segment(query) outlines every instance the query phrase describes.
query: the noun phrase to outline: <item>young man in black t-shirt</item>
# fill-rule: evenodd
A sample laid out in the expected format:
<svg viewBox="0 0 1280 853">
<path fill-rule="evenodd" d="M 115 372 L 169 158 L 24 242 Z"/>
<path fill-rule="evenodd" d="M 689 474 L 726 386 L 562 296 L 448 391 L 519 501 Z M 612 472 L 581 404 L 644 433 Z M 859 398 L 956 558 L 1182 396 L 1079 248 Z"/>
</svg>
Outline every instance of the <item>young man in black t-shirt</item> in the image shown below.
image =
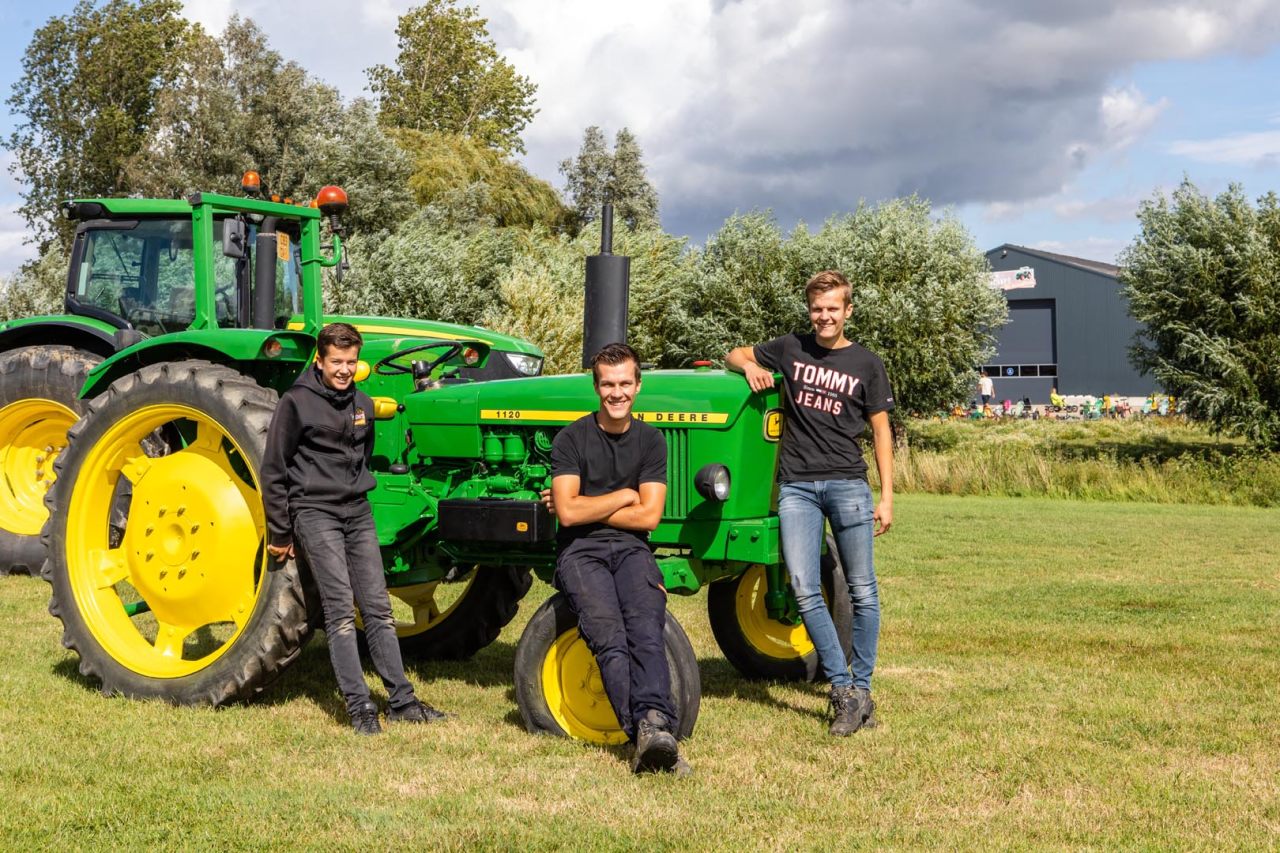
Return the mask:
<svg viewBox="0 0 1280 853">
<path fill-rule="evenodd" d="M 666 614 L 666 596 L 662 575 L 648 545 L 648 534 L 660 521 L 665 502 L 667 477 L 665 440 L 657 429 L 631 416 L 632 406 L 641 386 L 639 356 L 626 344 L 609 344 L 592 358 L 594 386 L 600 400 L 599 410 L 568 425 L 554 439 L 552 451 L 552 499 L 559 524 L 557 565 L 553 581 L 579 618 L 579 632 L 597 660 L 604 687 L 622 729 L 636 745 L 633 769 L 636 773 L 664 770 L 688 773 L 688 766 L 679 756 L 675 734 L 677 719 L 671 696 L 670 677 L 663 636 Z"/>
<path fill-rule="evenodd" d="M 773 388 L 775 372 L 782 374 L 785 391 L 786 426 L 779 453 L 778 475 L 781 548 L 801 615 L 831 687 L 831 703 L 835 718 L 829 730 L 832 735 L 847 736 L 874 722 L 870 683 L 877 652 L 880 612 L 873 558 L 873 537 L 888 531 L 892 523 L 892 436 L 887 413 L 895 406 L 886 371 L 878 355 L 844 338 L 844 326 L 852 312 L 850 283 L 837 271 L 824 271 L 810 278 L 805 291 L 813 334 L 791 334 L 751 347 L 737 347 L 725 358 L 728 367 L 743 373 L 754 392 Z M 847 666 L 837 631 L 822 596 L 820 564 L 825 522 L 830 522 L 852 603 L 853 661 Z M 882 494 L 878 505 L 873 504 L 865 461 L 856 439 L 870 423 Z"/>
</svg>

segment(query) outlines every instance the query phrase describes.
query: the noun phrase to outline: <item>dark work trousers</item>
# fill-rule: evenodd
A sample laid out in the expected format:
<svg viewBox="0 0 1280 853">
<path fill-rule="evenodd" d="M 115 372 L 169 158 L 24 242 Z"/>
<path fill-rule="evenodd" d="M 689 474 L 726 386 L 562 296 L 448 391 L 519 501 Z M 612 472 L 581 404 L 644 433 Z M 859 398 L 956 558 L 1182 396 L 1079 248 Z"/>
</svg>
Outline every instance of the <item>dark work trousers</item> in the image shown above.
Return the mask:
<svg viewBox="0 0 1280 853">
<path fill-rule="evenodd" d="M 367 500 L 333 512 L 310 508 L 298 509 L 293 521 L 295 544 L 310 567 L 320 592 L 328 644 L 333 668 L 349 712 L 353 712 L 371 699 L 359 657 L 356 637 L 355 608 L 358 604 L 372 660 L 388 693 L 390 707 L 399 709 L 415 701 L 414 691 L 406 678 L 394 625 L 373 518 Z"/>
<path fill-rule="evenodd" d="M 624 538 L 604 539 L 586 537 L 576 540 L 559 552 L 554 580 L 556 588 L 563 592 L 579 620 L 579 631 L 596 660 L 607 695 L 625 735 L 634 742 L 636 724 L 648 709 L 655 709 L 669 717 L 673 733 L 678 722 L 671 698 L 670 675 L 663 636 L 666 612 L 666 595 L 654 556 L 647 545 L 629 536 Z"/>
</svg>

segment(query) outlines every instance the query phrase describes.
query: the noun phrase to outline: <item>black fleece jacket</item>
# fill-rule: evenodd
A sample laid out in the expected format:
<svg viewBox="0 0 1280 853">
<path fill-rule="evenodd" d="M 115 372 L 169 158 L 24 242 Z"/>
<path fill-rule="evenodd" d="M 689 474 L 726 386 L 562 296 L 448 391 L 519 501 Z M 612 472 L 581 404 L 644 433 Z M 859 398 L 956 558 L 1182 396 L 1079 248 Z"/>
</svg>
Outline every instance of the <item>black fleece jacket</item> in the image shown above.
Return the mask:
<svg viewBox="0 0 1280 853">
<path fill-rule="evenodd" d="M 369 397 L 352 386 L 342 392 L 324 385 L 319 368 L 311 367 L 282 395 L 269 427 L 261 477 L 270 545 L 283 546 L 292 543 L 292 517 L 301 508 L 319 508 L 346 516 L 376 484 L 369 468 L 373 443 L 373 404 Z"/>
</svg>

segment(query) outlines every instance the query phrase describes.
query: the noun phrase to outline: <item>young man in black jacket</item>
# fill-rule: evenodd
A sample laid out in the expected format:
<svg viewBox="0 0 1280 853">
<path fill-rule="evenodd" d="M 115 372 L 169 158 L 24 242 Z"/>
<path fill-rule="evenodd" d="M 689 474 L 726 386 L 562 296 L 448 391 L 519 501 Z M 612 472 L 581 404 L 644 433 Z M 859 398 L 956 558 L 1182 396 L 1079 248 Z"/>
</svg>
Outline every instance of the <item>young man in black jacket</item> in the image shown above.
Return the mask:
<svg viewBox="0 0 1280 853">
<path fill-rule="evenodd" d="M 635 743 L 633 770 L 637 773 L 669 770 L 683 776 L 692 771 L 679 755 L 675 734 L 677 721 L 663 636 L 666 616 L 666 594 L 661 573 L 648 543 L 648 535 L 661 519 L 667 487 L 667 453 L 665 440 L 657 429 L 631 416 L 632 406 L 641 386 L 639 358 L 626 344 L 609 344 L 592 358 L 593 384 L 600 400 L 599 410 L 575 421 L 556 434 L 552 449 L 552 497 L 560 526 L 554 582 L 579 618 L 579 631 L 596 659 L 607 696 L 624 733 Z"/>
<path fill-rule="evenodd" d="M 380 734 L 379 713 L 366 685 L 357 647 L 354 603 L 358 603 L 372 660 L 389 695 L 387 720 L 426 723 L 446 716 L 417 698 L 405 675 L 388 596 L 374 522 L 366 495 L 376 484 L 369 468 L 373 443 L 373 404 L 369 397 L 355 388 L 354 377 L 363 340 L 357 330 L 344 322 L 324 326 L 317 339 L 317 361 L 282 395 L 269 429 L 261 477 L 269 535 L 268 551 L 280 562 L 299 554 L 307 561 L 319 588 L 332 664 L 356 733 L 368 735 Z"/>
</svg>

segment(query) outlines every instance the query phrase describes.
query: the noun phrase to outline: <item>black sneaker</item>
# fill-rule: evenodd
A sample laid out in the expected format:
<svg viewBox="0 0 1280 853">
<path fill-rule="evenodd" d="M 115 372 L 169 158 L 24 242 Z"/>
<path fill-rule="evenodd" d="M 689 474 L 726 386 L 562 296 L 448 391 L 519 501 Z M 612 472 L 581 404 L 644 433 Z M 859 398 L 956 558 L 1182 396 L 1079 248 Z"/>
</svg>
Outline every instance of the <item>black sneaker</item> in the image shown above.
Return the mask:
<svg viewBox="0 0 1280 853">
<path fill-rule="evenodd" d="M 428 723 L 441 721 L 448 718 L 447 714 L 420 700 L 414 700 L 413 702 L 400 708 L 392 708 L 388 710 L 387 715 L 388 722 Z"/>
<path fill-rule="evenodd" d="M 874 713 L 875 707 L 867 688 L 844 687 L 831 687 L 830 703 L 835 718 L 829 729 L 829 734 L 833 736 L 848 736 L 865 727 L 875 727 Z"/>
<path fill-rule="evenodd" d="M 352 727 L 358 735 L 377 735 L 382 733 L 382 729 L 379 723 L 379 716 L 378 707 L 370 701 L 364 704 L 351 714 Z"/>
<path fill-rule="evenodd" d="M 638 723 L 635 753 L 632 769 L 636 774 L 672 770 L 679 760 L 677 741 L 670 731 L 670 722 L 666 716 L 657 710 L 650 709 Z"/>
</svg>

